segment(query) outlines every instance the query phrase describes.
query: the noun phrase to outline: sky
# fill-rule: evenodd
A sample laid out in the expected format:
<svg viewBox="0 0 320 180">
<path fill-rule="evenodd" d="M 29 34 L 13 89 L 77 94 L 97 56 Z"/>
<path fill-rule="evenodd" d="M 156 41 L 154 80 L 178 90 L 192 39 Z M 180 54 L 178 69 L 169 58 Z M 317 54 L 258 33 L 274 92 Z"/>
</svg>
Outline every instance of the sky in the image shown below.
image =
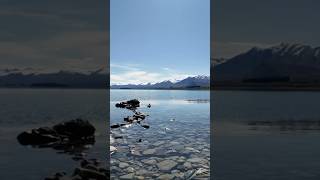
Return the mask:
<svg viewBox="0 0 320 180">
<path fill-rule="evenodd" d="M 107 69 L 108 33 L 108 22 L 109 18 L 108 13 L 107 1 L 101 0 L 56 0 L 52 1 L 36 0 L 29 1 L 23 0 L 0 0 L 0 21 L 1 25 L 0 32 L 0 70 L 31 72 L 55 72 L 61 70 L 83 72 L 93 71 L 102 68 Z"/>
<path fill-rule="evenodd" d="M 211 2 L 211 41 L 212 57 L 218 58 L 221 57 L 228 58 L 238 54 L 255 46 L 262 47 L 267 47 L 279 44 L 282 42 L 293 43 L 299 43 L 309 45 L 316 47 L 320 47 L 320 37 L 319 39 L 320 25 L 319 21 L 320 13 L 319 9 L 320 5 L 320 0 L 234 0 L 216 0 Z"/>
<path fill-rule="evenodd" d="M 203 75 L 209 75 L 210 67 L 210 0 L 110 0 L 110 11 L 110 71 L 111 84 L 142 84 L 159 82 L 165 80 L 179 80 L 188 76 Z"/>
</svg>

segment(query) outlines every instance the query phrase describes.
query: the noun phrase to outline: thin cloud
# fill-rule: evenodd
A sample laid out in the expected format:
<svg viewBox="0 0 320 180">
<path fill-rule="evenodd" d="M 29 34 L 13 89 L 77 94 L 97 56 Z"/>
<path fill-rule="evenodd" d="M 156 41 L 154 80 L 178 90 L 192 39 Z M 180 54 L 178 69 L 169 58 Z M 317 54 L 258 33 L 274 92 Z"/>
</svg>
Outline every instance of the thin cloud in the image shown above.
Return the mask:
<svg viewBox="0 0 320 180">
<path fill-rule="evenodd" d="M 164 71 L 158 72 L 154 72 L 143 70 L 140 69 L 136 67 L 136 69 L 132 70 L 130 70 L 126 67 L 124 66 L 127 71 L 123 72 L 111 72 L 110 79 L 112 85 L 135 84 L 145 84 L 150 83 L 152 84 L 167 80 L 173 81 L 174 82 L 185 78 L 189 76 L 193 76 L 195 75 L 189 74 L 180 73 L 172 72 L 168 72 Z M 114 68 L 115 64 L 113 64 L 112 63 L 111 67 L 113 66 Z M 121 68 L 123 68 L 122 65 Z"/>
<path fill-rule="evenodd" d="M 137 68 L 136 67 L 131 65 L 127 65 L 115 64 L 111 63 L 110 66 L 111 68 L 123 70 L 131 70 L 134 71 L 139 69 Z"/>
</svg>

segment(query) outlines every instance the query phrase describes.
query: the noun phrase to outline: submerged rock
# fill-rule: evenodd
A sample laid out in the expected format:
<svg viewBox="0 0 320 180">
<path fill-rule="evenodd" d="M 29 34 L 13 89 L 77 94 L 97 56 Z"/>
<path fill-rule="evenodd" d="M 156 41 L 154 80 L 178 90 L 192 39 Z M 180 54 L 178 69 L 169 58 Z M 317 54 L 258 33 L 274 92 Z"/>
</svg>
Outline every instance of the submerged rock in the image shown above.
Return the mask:
<svg viewBox="0 0 320 180">
<path fill-rule="evenodd" d="M 146 159 L 142 160 L 143 163 L 149 165 L 153 165 L 157 163 L 158 162 L 154 159 L 153 159 L 149 158 L 151 159 Z"/>
<path fill-rule="evenodd" d="M 119 165 L 120 168 L 124 168 L 129 167 L 129 164 L 124 162 L 120 162 Z"/>
<path fill-rule="evenodd" d="M 129 180 L 133 179 L 134 175 L 134 173 L 129 173 L 131 174 L 127 174 L 119 177 L 121 178 L 119 179 L 125 180 Z"/>
<path fill-rule="evenodd" d="M 158 163 L 157 164 L 158 168 L 162 171 L 169 171 L 176 166 L 177 166 L 177 163 L 175 161 L 171 160 L 166 160 L 162 161 Z"/>
<path fill-rule="evenodd" d="M 150 126 L 145 124 L 140 126 L 142 126 L 142 127 L 146 129 L 150 128 Z"/>
<path fill-rule="evenodd" d="M 156 151 L 156 149 L 148 149 L 142 152 L 144 153 L 142 154 L 146 155 L 150 155 L 155 153 Z"/>
<path fill-rule="evenodd" d="M 160 175 L 157 179 L 162 180 L 171 180 L 175 178 L 175 175 L 169 174 L 164 174 Z"/>
</svg>

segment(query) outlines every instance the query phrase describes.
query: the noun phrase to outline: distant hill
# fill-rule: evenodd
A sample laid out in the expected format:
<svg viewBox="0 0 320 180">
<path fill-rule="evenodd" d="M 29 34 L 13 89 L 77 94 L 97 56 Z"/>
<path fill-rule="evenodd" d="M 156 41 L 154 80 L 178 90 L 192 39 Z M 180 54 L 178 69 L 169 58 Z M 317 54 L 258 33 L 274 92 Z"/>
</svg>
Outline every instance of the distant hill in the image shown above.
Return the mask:
<svg viewBox="0 0 320 180">
<path fill-rule="evenodd" d="M 114 89 L 191 89 L 208 88 L 210 85 L 210 80 L 209 76 L 195 76 L 193 77 L 188 77 L 182 80 L 178 81 L 174 83 L 170 81 L 163 81 L 158 83 L 150 84 L 152 83 L 146 84 L 142 84 L 134 85 L 136 84 L 120 85 L 112 85 L 111 88 Z"/>
<path fill-rule="evenodd" d="M 52 87 L 67 88 L 107 88 L 107 82 L 109 82 L 109 75 L 98 70 L 99 71 L 89 73 L 71 72 L 65 71 L 61 71 L 54 73 L 39 73 L 41 74 L 32 73 L 26 74 L 22 72 L 12 72 L 6 71 L 8 72 L 0 74 L 0 87 L 29 87 L 42 88 L 47 87 L 54 88 Z"/>
<path fill-rule="evenodd" d="M 225 62 L 216 64 L 213 69 L 212 73 L 213 77 L 213 86 L 228 84 L 242 84 L 240 85 L 248 84 L 252 85 L 261 84 L 305 85 L 308 86 L 316 86 L 320 85 L 320 47 L 314 48 L 307 45 L 282 43 L 279 45 L 264 49 L 255 47 L 248 51 L 225 61 Z"/>
</svg>

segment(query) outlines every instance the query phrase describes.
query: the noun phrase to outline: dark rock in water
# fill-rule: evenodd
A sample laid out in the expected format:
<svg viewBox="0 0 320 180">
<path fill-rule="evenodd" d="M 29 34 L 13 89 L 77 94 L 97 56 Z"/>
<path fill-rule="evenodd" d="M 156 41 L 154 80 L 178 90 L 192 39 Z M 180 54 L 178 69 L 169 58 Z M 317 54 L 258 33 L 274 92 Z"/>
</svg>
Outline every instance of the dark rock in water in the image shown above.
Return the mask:
<svg viewBox="0 0 320 180">
<path fill-rule="evenodd" d="M 44 148 L 52 148 L 57 150 L 61 150 L 65 153 L 69 153 L 71 154 L 82 151 L 87 148 L 87 145 L 94 144 L 95 140 L 94 134 L 95 128 L 87 121 L 79 119 L 68 121 L 54 126 L 53 128 L 47 127 L 41 127 L 37 129 L 33 129 L 30 131 L 23 132 L 17 136 L 18 142 L 23 145 L 32 145 L 33 147 Z"/>
<path fill-rule="evenodd" d="M 58 134 L 67 136 L 72 139 L 73 138 L 77 139 L 79 138 L 83 138 L 93 136 L 95 131 L 95 127 L 88 122 L 88 121 L 80 119 L 75 119 L 77 120 L 73 120 L 61 123 L 54 126 L 53 127 L 53 128 Z"/>
<path fill-rule="evenodd" d="M 146 125 L 141 125 L 142 127 L 147 129 L 151 127 L 150 126 L 145 124 Z"/>
<path fill-rule="evenodd" d="M 35 145 L 46 144 L 60 141 L 62 139 L 58 136 L 57 136 L 50 134 L 42 134 L 38 131 L 37 130 L 33 130 L 30 132 L 24 132 L 20 134 L 19 134 L 17 138 L 20 144 L 25 145 Z"/>
<path fill-rule="evenodd" d="M 123 136 L 115 136 L 114 139 L 123 139 Z"/>
<path fill-rule="evenodd" d="M 136 99 L 132 99 L 134 100 L 131 100 L 124 102 L 117 103 L 115 106 L 119 108 L 125 108 L 134 110 L 135 109 L 140 106 L 140 102 Z"/>
<path fill-rule="evenodd" d="M 127 117 L 126 118 L 125 116 L 124 121 L 129 122 L 133 122 L 134 120 L 135 119 L 129 116 Z"/>
<path fill-rule="evenodd" d="M 139 107 L 140 106 L 140 102 L 136 99 L 131 100 L 127 101 L 127 103 L 134 107 Z"/>
<path fill-rule="evenodd" d="M 151 108 L 151 104 L 147 104 L 149 105 L 146 107 Z"/>
<path fill-rule="evenodd" d="M 128 105 L 127 104 L 123 103 L 116 103 L 116 105 L 115 106 L 119 108 L 124 108 Z"/>
<path fill-rule="evenodd" d="M 136 114 L 132 116 L 134 117 L 133 118 L 137 120 L 140 120 L 138 119 L 144 120 L 146 116 L 143 114 L 137 114 L 139 115 Z"/>
<path fill-rule="evenodd" d="M 120 126 L 120 124 L 115 124 L 110 126 L 112 127 L 110 128 L 119 128 Z"/>
<path fill-rule="evenodd" d="M 140 123 L 144 121 L 148 115 L 146 115 L 138 111 L 137 112 L 137 107 L 141 106 L 140 105 L 140 103 L 137 99 L 133 99 L 128 101 L 117 103 L 115 107 L 126 108 L 132 111 L 135 114 L 132 116 L 128 116 L 124 118 L 124 121 L 128 123 L 124 124 L 116 124 L 111 126 L 111 128 L 118 128 L 122 126 L 128 125 L 133 123 L 142 124 Z M 151 126 L 148 125 L 140 125 L 143 127 L 147 129 Z M 149 108 L 151 107 L 150 103 L 149 105 L 148 104 Z"/>
</svg>

